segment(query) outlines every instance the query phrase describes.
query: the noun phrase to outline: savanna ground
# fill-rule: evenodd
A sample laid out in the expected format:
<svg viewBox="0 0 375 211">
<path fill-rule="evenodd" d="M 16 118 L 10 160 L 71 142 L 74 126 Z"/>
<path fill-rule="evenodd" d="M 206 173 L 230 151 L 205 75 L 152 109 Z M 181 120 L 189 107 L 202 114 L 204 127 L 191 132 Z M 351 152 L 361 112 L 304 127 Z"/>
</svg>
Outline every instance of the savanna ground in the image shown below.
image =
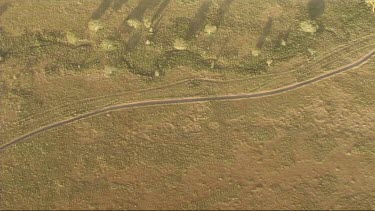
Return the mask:
<svg viewBox="0 0 375 211">
<path fill-rule="evenodd" d="M 89 118 L 42 133 L 0 152 L 1 163 L 0 208 L 5 209 L 375 209 L 375 64 L 374 57 L 360 67 L 309 86 L 284 94 L 260 99 L 151 107 L 113 112 Z M 366 1 L 332 0 L 285 1 L 281 0 L 111 0 L 96 1 L 72 0 L 0 0 L 0 145 L 39 127 L 110 105 L 144 100 L 199 96 L 211 96 L 269 90 L 302 81 L 350 63 L 375 48 L 375 15 Z"/>
</svg>

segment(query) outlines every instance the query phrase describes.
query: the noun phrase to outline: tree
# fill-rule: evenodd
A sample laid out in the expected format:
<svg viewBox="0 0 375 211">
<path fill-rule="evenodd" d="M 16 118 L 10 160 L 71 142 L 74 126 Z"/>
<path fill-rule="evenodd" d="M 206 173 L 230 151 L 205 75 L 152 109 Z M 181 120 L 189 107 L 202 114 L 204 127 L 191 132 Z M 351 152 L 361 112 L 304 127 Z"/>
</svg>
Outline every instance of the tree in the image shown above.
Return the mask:
<svg viewBox="0 0 375 211">
<path fill-rule="evenodd" d="M 366 0 L 366 3 L 370 5 L 371 7 L 372 5 L 372 11 L 375 12 L 375 0 Z"/>
</svg>

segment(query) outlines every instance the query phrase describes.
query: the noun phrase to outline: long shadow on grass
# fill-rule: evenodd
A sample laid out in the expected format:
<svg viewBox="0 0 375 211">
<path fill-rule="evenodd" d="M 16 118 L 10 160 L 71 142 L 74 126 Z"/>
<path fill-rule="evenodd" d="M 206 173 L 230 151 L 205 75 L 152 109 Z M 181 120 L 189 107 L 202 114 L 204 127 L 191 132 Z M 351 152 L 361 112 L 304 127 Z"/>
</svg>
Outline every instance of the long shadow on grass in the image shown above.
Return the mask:
<svg viewBox="0 0 375 211">
<path fill-rule="evenodd" d="M 131 12 L 123 22 L 121 26 L 123 32 L 131 32 L 133 29 L 133 27 L 129 26 L 127 23 L 129 19 L 135 19 L 139 21 L 143 21 L 143 18 L 145 13 L 148 9 L 152 9 L 156 7 L 156 6 L 160 4 L 161 0 L 140 0 L 138 4 Z"/>
<path fill-rule="evenodd" d="M 124 4 L 125 4 L 129 1 L 127 0 L 115 0 L 112 6 L 112 9 L 116 11 L 120 10 Z"/>
<path fill-rule="evenodd" d="M 139 21 L 143 21 L 144 14 L 145 14 L 147 10 L 151 10 L 155 8 L 162 2 L 162 6 L 165 8 L 169 3 L 169 1 L 164 1 L 163 3 L 161 0 L 140 0 L 137 6 L 135 7 L 124 21 L 122 25 L 123 29 L 126 33 L 128 33 L 132 34 L 128 40 L 126 44 L 127 52 L 132 52 L 137 46 L 142 39 L 142 34 L 143 33 L 139 32 L 134 33 L 133 30 L 134 28 L 128 25 L 127 22 L 130 19 L 135 19 Z M 164 10 L 162 10 L 158 12 L 160 13 Z M 164 3 L 167 2 L 167 4 Z"/>
<path fill-rule="evenodd" d="M 270 16 L 266 24 L 263 29 L 263 31 L 259 38 L 256 46 L 258 49 L 262 49 L 266 40 L 267 36 L 271 33 L 271 29 L 273 24 L 273 18 L 271 17 Z"/>
<path fill-rule="evenodd" d="M 323 0 L 310 0 L 307 6 L 308 8 L 308 12 L 311 19 L 314 20 L 321 16 L 324 13 L 325 9 L 325 1 Z"/>
<path fill-rule="evenodd" d="M 143 17 L 145 13 L 148 9 L 152 9 L 159 5 L 161 1 L 159 0 L 140 0 L 140 1 L 138 4 L 132 11 L 128 16 L 126 20 L 126 21 L 130 19 L 136 19 L 140 21 L 142 21 Z"/>
<path fill-rule="evenodd" d="M 227 12 L 229 11 L 230 7 L 234 0 L 225 0 L 220 6 L 218 10 L 217 14 L 213 22 L 213 23 L 216 27 L 220 27 L 221 26 Z M 224 52 L 227 47 L 229 39 L 226 36 L 224 43 L 222 43 L 219 51 L 216 57 L 215 62 L 222 56 Z M 215 45 L 216 41 L 214 40 L 212 40 L 210 46 Z"/>
<path fill-rule="evenodd" d="M 108 10 L 111 5 L 113 1 L 114 0 L 103 0 L 99 6 L 93 13 L 91 17 L 91 19 L 95 20 L 100 19 L 103 14 Z"/>
<path fill-rule="evenodd" d="M 141 40 L 142 36 L 142 33 L 141 32 L 137 32 L 135 33 L 130 37 L 126 43 L 127 52 L 131 52 L 134 51 L 134 50 L 137 46 Z"/>
<path fill-rule="evenodd" d="M 0 16 L 1 16 L 7 11 L 9 7 L 9 3 L 5 3 L 1 5 L 0 8 Z"/>
<path fill-rule="evenodd" d="M 122 6 L 128 2 L 128 0 L 103 0 L 99 6 L 93 13 L 91 17 L 91 19 L 96 20 L 101 18 L 104 14 L 111 6 L 112 4 L 112 8 L 115 12 L 116 11 L 120 10 Z"/>
<path fill-rule="evenodd" d="M 288 29 L 279 33 L 276 41 L 275 46 L 279 46 L 277 47 L 281 46 L 283 41 L 284 41 L 286 45 L 286 43 L 288 40 L 291 30 L 290 26 Z"/>
<path fill-rule="evenodd" d="M 234 0 L 225 0 L 220 6 L 220 8 L 219 8 L 217 16 L 214 22 L 214 26 L 215 24 L 218 28 L 221 25 L 224 19 L 226 14 L 229 10 L 230 9 L 230 5 L 232 4 Z"/>
<path fill-rule="evenodd" d="M 0 8 L 0 17 L 7 11 L 9 7 L 9 3 L 5 3 L 1 5 Z M 0 25 L 0 32 L 4 31 L 3 30 L 3 27 L 1 26 L 1 22 Z"/>
<path fill-rule="evenodd" d="M 212 1 L 211 0 L 207 0 L 203 2 L 195 16 L 192 19 L 189 24 L 188 29 L 186 33 L 186 37 L 185 37 L 187 40 L 192 39 L 195 37 L 198 32 L 199 31 L 203 28 L 205 23 L 206 23 L 208 13 L 211 5 L 212 5 Z"/>
<path fill-rule="evenodd" d="M 151 21 L 152 25 L 153 33 L 149 40 L 154 40 L 154 39 L 157 35 L 159 27 L 160 24 L 167 9 L 169 4 L 170 4 L 171 0 L 163 0 L 163 1 L 160 5 L 158 9 L 153 16 Z"/>
<path fill-rule="evenodd" d="M 172 0 L 163 0 L 158 9 L 153 16 L 151 21 L 153 26 L 153 28 L 158 28 L 156 27 L 160 24 L 159 23 L 163 16 L 167 8 L 171 1 Z"/>
</svg>

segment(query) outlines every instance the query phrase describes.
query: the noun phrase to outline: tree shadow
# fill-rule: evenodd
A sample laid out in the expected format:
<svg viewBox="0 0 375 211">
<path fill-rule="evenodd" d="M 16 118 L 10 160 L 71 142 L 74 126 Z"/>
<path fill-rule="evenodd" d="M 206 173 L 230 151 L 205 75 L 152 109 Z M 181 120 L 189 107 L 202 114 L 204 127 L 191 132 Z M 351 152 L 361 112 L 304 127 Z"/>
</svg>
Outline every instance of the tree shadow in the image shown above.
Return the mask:
<svg viewBox="0 0 375 211">
<path fill-rule="evenodd" d="M 227 12 L 229 11 L 230 7 L 230 6 L 233 2 L 235 0 L 225 0 L 220 6 L 220 8 L 219 8 L 217 16 L 214 22 L 214 23 L 218 28 L 221 25 Z"/>
<path fill-rule="evenodd" d="M 188 40 L 194 38 L 198 32 L 199 31 L 204 27 L 205 21 L 206 23 L 208 13 L 211 5 L 212 5 L 212 1 L 211 0 L 207 0 L 203 2 L 195 16 L 192 19 L 189 24 L 186 34 L 185 38 Z"/>
<path fill-rule="evenodd" d="M 279 46 L 277 47 L 281 46 L 283 41 L 284 41 L 286 45 L 286 43 L 288 40 L 291 30 L 290 26 L 288 29 L 279 33 L 276 41 L 275 46 Z"/>
<path fill-rule="evenodd" d="M 148 9 L 152 9 L 156 7 L 156 6 L 160 4 L 161 0 L 140 0 L 139 4 L 135 7 L 129 15 L 128 14 L 127 20 L 130 19 L 136 19 L 140 21 L 142 21 L 143 17 L 145 13 Z"/>
<path fill-rule="evenodd" d="M 91 19 L 95 20 L 100 19 L 102 15 L 106 12 L 111 5 L 113 1 L 114 0 L 103 0 L 99 6 L 93 13 L 91 17 Z"/>
<path fill-rule="evenodd" d="M 308 12 L 311 19 L 314 20 L 321 16 L 324 13 L 325 9 L 325 1 L 323 0 L 310 0 L 307 6 L 308 8 Z"/>
<path fill-rule="evenodd" d="M 263 31 L 259 38 L 256 46 L 258 49 L 262 49 L 266 40 L 267 36 L 271 33 L 271 29 L 273 24 L 273 18 L 271 17 L 269 17 L 268 20 L 263 29 Z"/>
<path fill-rule="evenodd" d="M 127 0 L 115 0 L 112 6 L 112 9 L 115 11 L 117 11 L 121 9 L 123 5 L 127 3 L 129 1 Z"/>
<path fill-rule="evenodd" d="M 142 39 L 142 33 L 140 32 L 135 32 L 137 33 L 133 33 L 133 34 L 127 41 L 125 45 L 126 46 L 126 50 L 127 52 L 131 52 L 135 50 L 137 46 Z"/>
<path fill-rule="evenodd" d="M 8 10 L 10 3 L 3 3 L 0 7 L 0 16 L 1 16 Z"/>
<path fill-rule="evenodd" d="M 159 23 L 167 8 L 171 1 L 172 0 L 163 0 L 158 9 L 153 16 L 151 22 L 154 28 L 159 25 Z"/>
<path fill-rule="evenodd" d="M 158 29 L 162 19 L 163 19 L 165 13 L 167 9 L 169 4 L 170 4 L 171 0 L 163 0 L 163 1 L 160 5 L 158 9 L 153 16 L 151 21 L 153 32 L 151 36 L 150 35 L 149 40 L 154 40 L 158 33 Z"/>
<path fill-rule="evenodd" d="M 3 3 L 0 7 L 0 17 L 8 10 L 10 3 L 6 2 L 8 3 Z M 0 24 L 0 32 L 4 31 L 3 30 L 3 28 Z"/>
<path fill-rule="evenodd" d="M 123 22 L 121 25 L 122 31 L 125 32 L 131 32 L 133 29 L 133 27 L 132 27 L 127 24 L 128 20 L 133 19 L 135 19 L 139 21 L 143 21 L 143 18 L 145 13 L 148 9 L 152 9 L 156 7 L 156 6 L 160 4 L 161 0 L 140 0 L 137 6 L 134 8 Z"/>
</svg>

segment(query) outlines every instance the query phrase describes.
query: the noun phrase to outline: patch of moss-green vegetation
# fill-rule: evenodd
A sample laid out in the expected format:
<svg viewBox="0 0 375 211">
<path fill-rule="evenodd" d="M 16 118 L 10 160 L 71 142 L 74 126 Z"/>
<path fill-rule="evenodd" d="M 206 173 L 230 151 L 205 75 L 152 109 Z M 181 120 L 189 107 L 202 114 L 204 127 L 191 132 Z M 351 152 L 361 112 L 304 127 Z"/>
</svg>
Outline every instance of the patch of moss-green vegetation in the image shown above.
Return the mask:
<svg viewBox="0 0 375 211">
<path fill-rule="evenodd" d="M 30 115 L 31 111 L 36 108 L 42 108 L 44 104 L 44 102 L 42 98 L 31 90 L 23 88 L 14 88 L 9 91 L 9 95 L 10 94 L 16 97 L 20 102 L 20 110 L 19 115 L 21 119 L 26 118 Z"/>
<path fill-rule="evenodd" d="M 191 21 L 191 19 L 186 17 L 178 17 L 174 19 L 169 29 L 174 36 L 184 38 L 185 35 L 189 28 L 189 24 Z"/>
<path fill-rule="evenodd" d="M 352 152 L 356 154 L 369 155 L 375 155 L 375 143 L 369 139 L 365 141 L 362 141 L 358 143 L 353 146 Z"/>
<path fill-rule="evenodd" d="M 225 188 L 220 189 L 213 191 L 213 193 L 208 196 L 196 201 L 196 202 L 191 203 L 188 207 L 188 209 L 206 209 L 213 206 L 216 203 L 220 202 L 224 203 L 232 198 L 238 197 L 243 188 L 240 184 L 231 184 L 231 185 Z"/>
<path fill-rule="evenodd" d="M 65 41 L 65 35 L 63 32 L 47 31 L 41 32 L 29 32 L 15 37 L 5 36 L 4 42 L 1 42 L 1 51 L 10 57 L 16 58 L 21 61 L 25 61 L 28 66 L 27 68 L 31 68 L 43 61 L 45 68 L 45 72 L 48 74 L 54 74 L 60 72 L 61 70 L 78 71 L 86 70 L 90 68 L 97 68 L 104 67 L 100 60 L 103 53 L 94 50 L 92 46 L 88 44 L 75 46 L 70 44 Z"/>
<path fill-rule="evenodd" d="M 210 64 L 208 61 L 203 58 L 200 54 L 185 50 L 181 51 L 177 50 L 170 50 L 172 51 L 167 51 L 164 55 L 164 56 L 159 59 L 158 64 L 160 69 L 173 68 L 179 66 L 188 66 L 197 70 L 204 68 L 208 68 Z"/>
<path fill-rule="evenodd" d="M 337 186 L 339 185 L 338 180 L 339 179 L 335 176 L 330 174 L 325 174 L 319 178 L 319 182 L 317 186 L 314 188 L 318 191 L 323 194 L 331 194 L 336 192 L 337 190 Z"/>
<path fill-rule="evenodd" d="M 369 18 L 369 15 L 370 11 L 364 1 L 348 1 L 346 0 L 344 1 L 335 2 L 334 11 L 333 11 L 338 19 L 340 20 L 342 25 L 348 30 L 353 30 L 361 28 L 373 28 L 373 18 Z"/>
<path fill-rule="evenodd" d="M 337 145 L 336 141 L 327 139 L 322 139 L 316 138 L 318 139 L 314 139 L 306 141 L 306 147 L 308 151 L 311 151 L 314 156 L 314 159 L 317 161 L 321 162 L 325 160 L 329 154 L 330 153 L 331 153 L 333 149 L 337 147 Z"/>
<path fill-rule="evenodd" d="M 131 69 L 132 73 L 144 76 L 153 77 L 155 76 L 164 75 L 164 69 L 160 69 L 160 73 L 156 72 L 159 71 L 157 64 L 157 60 L 160 54 L 157 50 L 150 47 L 151 48 L 141 48 L 127 54 L 128 59 Z"/>
<path fill-rule="evenodd" d="M 250 75 L 259 74 L 265 71 L 266 71 L 267 65 L 267 59 L 263 57 L 249 57 L 249 58 L 245 60 L 243 64 L 241 64 L 237 67 L 234 67 L 234 69 L 241 73 L 248 74 L 246 75 L 252 74 Z"/>
</svg>

